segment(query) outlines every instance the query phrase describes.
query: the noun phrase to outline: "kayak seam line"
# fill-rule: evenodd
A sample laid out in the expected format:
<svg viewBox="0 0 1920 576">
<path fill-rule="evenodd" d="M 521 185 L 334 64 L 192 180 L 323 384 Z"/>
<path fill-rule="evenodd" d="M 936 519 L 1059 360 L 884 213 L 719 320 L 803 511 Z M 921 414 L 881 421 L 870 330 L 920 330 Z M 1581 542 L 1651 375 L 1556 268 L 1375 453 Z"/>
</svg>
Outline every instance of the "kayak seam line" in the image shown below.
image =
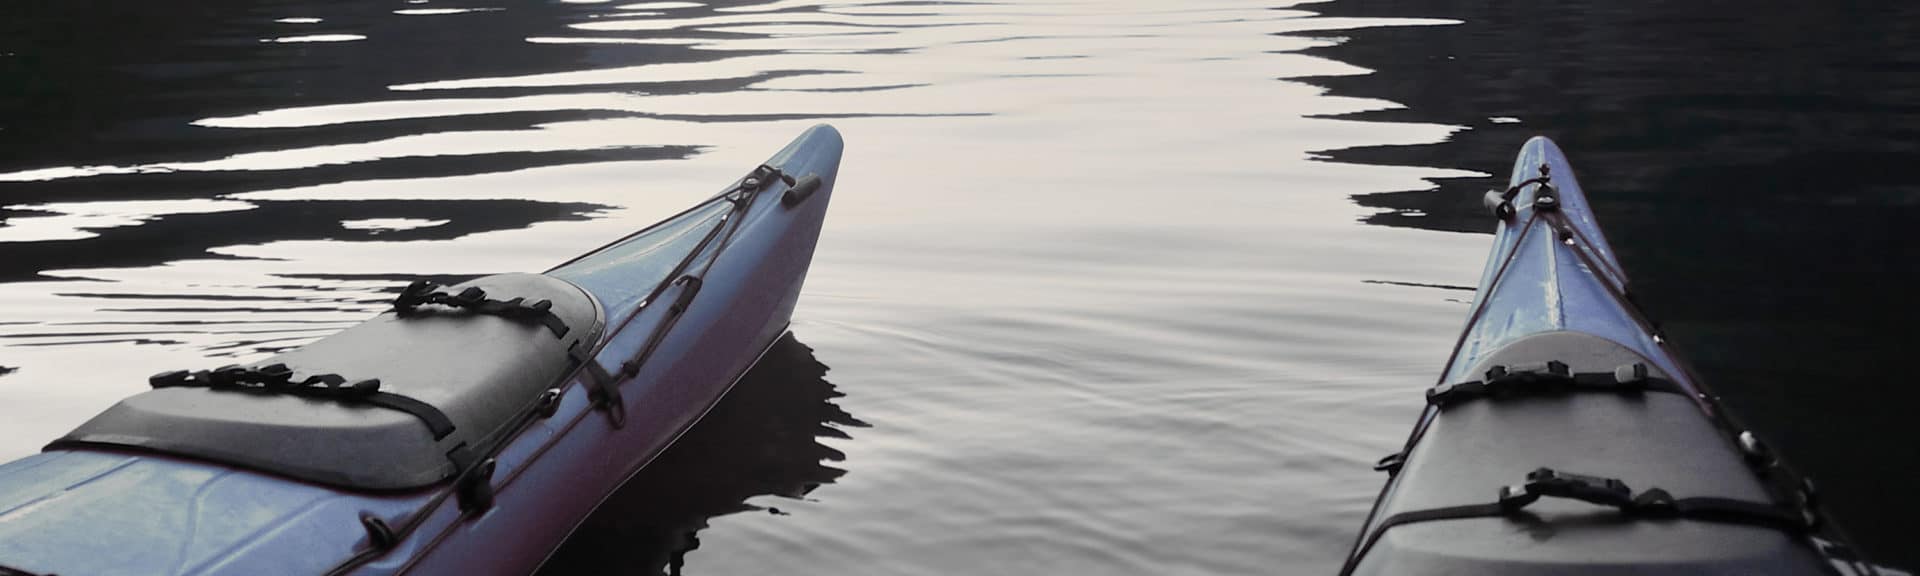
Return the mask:
<svg viewBox="0 0 1920 576">
<path fill-rule="evenodd" d="M 1547 236 L 1538 240 L 1546 242 L 1545 257 L 1547 265 L 1544 270 L 1545 282 L 1542 298 L 1547 313 L 1549 325 L 1561 330 L 1568 330 L 1568 322 L 1566 317 L 1564 291 L 1561 280 L 1562 255 L 1559 250 L 1561 244 L 1555 236 Z M 1546 223 L 1551 226 L 1554 222 L 1550 216 L 1546 218 Z"/>
<path fill-rule="evenodd" d="M 198 525 L 205 498 L 212 487 L 234 474 L 234 469 L 228 468 L 201 485 L 190 499 L 186 527 L 174 561 L 173 566 L 167 573 L 176 575 L 186 573 L 189 551 L 194 540 L 196 529 Z"/>
<path fill-rule="evenodd" d="M 63 451 L 65 453 L 59 454 L 53 454 L 35 461 L 30 464 L 16 468 L 5 470 L 6 474 L 0 474 L 0 480 L 4 480 L 12 476 L 18 475 L 26 471 L 35 469 L 48 463 L 53 461 L 70 457 L 72 453 Z M 14 508 L 9 508 L 4 511 L 0 511 L 1 516 Z"/>
<path fill-rule="evenodd" d="M 95 473 L 82 480 L 68 485 L 53 493 L 34 498 L 0 511 L 0 519 L 19 511 L 42 503 L 51 501 L 64 494 L 129 466 L 140 458 L 136 456 L 125 456 L 125 460 L 104 470 Z"/>
</svg>

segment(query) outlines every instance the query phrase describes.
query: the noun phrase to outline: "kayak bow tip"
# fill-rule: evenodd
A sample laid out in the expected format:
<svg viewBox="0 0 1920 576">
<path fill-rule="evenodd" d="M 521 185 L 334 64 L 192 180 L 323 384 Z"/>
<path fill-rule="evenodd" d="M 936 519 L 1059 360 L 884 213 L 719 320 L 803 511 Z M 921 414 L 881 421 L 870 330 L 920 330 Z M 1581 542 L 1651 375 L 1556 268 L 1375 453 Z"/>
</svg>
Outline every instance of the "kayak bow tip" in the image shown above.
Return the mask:
<svg viewBox="0 0 1920 576">
<path fill-rule="evenodd" d="M 774 167 L 795 178 L 803 178 L 809 174 L 817 175 L 822 182 L 822 188 L 830 190 L 835 180 L 844 148 L 844 141 L 839 131 L 830 124 L 820 123 L 810 127 L 767 161 L 768 166 Z"/>
</svg>

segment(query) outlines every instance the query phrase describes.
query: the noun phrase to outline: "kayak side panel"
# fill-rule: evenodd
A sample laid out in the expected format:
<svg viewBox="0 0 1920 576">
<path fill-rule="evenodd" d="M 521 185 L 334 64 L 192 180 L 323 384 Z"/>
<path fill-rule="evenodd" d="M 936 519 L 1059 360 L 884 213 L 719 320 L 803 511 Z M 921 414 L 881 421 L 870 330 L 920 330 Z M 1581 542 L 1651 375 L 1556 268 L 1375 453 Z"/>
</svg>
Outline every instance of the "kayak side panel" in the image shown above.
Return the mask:
<svg viewBox="0 0 1920 576">
<path fill-rule="evenodd" d="M 367 538 L 357 519 L 360 512 L 394 513 L 420 505 L 423 496 L 367 497 L 214 465 L 147 454 L 53 450 L 0 466 L 0 558 L 11 568 L 46 574 L 131 575 L 226 573 L 320 573 Z M 273 550 L 273 554 L 245 554 L 248 549 Z"/>
</svg>

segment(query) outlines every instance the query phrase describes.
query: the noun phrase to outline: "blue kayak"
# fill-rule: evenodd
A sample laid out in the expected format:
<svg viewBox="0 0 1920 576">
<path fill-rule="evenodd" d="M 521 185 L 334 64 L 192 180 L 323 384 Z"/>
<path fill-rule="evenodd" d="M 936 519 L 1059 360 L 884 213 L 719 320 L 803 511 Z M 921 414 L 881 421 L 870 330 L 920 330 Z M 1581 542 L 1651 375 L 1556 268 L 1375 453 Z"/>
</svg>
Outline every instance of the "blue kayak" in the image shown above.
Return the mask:
<svg viewBox="0 0 1920 576">
<path fill-rule="evenodd" d="M 541 274 L 503 274 L 446 287 L 419 281 L 400 293 L 392 310 L 338 334 L 252 364 L 164 372 L 150 379 L 153 389 L 125 399 L 35 455 L 0 466 L 0 575 L 315 574 L 506 574 L 534 572 L 598 504 L 703 416 L 786 330 L 820 233 L 842 153 L 841 136 L 830 127 L 818 125 L 717 195 L 679 214 Z"/>
<path fill-rule="evenodd" d="M 1378 468 L 1391 474 L 1341 574 L 1387 575 L 1659 574 L 1900 574 L 1865 562 L 1850 552 L 1840 531 L 1823 521 L 1813 485 L 1793 473 L 1706 391 L 1629 296 L 1628 280 L 1597 223 L 1566 159 L 1550 140 L 1536 137 L 1522 147 L 1506 189 L 1487 193 L 1486 204 L 1498 227 L 1466 326 L 1437 384 L 1426 391 L 1427 406 L 1403 450 L 1381 460 Z"/>
</svg>

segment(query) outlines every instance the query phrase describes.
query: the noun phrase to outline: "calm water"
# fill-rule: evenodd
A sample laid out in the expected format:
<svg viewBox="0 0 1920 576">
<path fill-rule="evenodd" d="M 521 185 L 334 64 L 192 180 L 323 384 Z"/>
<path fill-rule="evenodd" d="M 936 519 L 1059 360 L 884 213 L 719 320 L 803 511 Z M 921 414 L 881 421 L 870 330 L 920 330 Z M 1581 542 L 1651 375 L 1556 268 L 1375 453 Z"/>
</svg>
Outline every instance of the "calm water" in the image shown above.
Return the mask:
<svg viewBox="0 0 1920 576">
<path fill-rule="evenodd" d="M 1662 8 L 1611 2 L 1439 9 L 1422 2 L 1087 1 L 1083 2 L 345 2 L 216 0 L 197 4 L 26 0 L 0 8 L 0 366 L 0 459 L 23 456 L 144 384 L 151 372 L 258 357 L 336 331 L 381 309 L 400 280 L 542 269 L 708 195 L 814 122 L 834 122 L 849 140 L 835 203 L 789 340 L 685 440 L 620 494 L 558 558 L 553 571 L 836 574 L 1065 573 L 1327 573 L 1336 568 L 1383 479 L 1367 466 L 1402 441 L 1464 317 L 1492 229 L 1475 204 L 1486 175 L 1505 169 L 1525 135 L 1547 132 L 1568 148 L 1643 299 L 1721 392 L 1824 484 L 1842 521 L 1880 557 L 1912 566 L 1902 526 L 1920 507 L 1905 490 L 1919 456 L 1903 424 L 1915 306 L 1901 299 L 1915 277 L 1918 189 L 1898 174 L 1920 147 L 1920 9 L 1906 7 Z"/>
</svg>

